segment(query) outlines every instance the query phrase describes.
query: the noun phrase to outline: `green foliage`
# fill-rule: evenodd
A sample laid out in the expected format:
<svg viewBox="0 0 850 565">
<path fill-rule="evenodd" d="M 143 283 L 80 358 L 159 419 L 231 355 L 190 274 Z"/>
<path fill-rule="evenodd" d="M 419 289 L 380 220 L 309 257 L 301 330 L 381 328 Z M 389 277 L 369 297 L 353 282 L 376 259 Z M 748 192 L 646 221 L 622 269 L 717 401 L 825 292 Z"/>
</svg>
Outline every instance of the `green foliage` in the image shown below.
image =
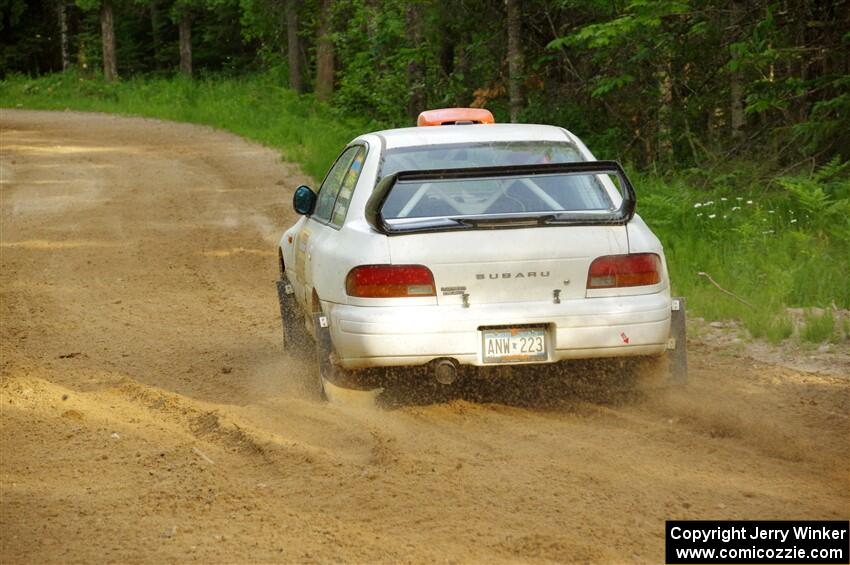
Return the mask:
<svg viewBox="0 0 850 565">
<path fill-rule="evenodd" d="M 846 152 L 850 146 L 850 130 L 847 126 L 850 116 L 850 76 L 846 75 L 829 81 L 828 88 L 839 94 L 817 101 L 813 104 L 807 119 L 792 126 L 792 131 L 800 138 L 807 154 L 814 154 L 820 151 L 827 151 L 833 148 Z"/>
<path fill-rule="evenodd" d="M 838 156 L 808 177 L 781 177 L 776 181 L 793 196 L 792 202 L 801 213 L 799 217 L 800 228 L 806 227 L 818 237 L 823 238 L 830 236 L 834 240 L 850 246 L 850 174 L 850 162 L 841 162 Z"/>
<path fill-rule="evenodd" d="M 336 46 L 338 55 L 347 62 L 346 71 L 340 76 L 334 102 L 341 112 L 352 112 L 379 123 L 406 125 L 409 89 L 405 87 L 407 66 L 412 58 L 418 56 L 417 47 L 406 45 L 405 30 L 405 3 L 401 1 L 384 2 L 379 5 L 362 0 L 341 4 L 337 16 L 344 24 L 336 35 Z"/>
<path fill-rule="evenodd" d="M 37 73 L 46 61 L 59 55 L 59 47 L 51 41 L 53 33 L 52 21 L 55 16 L 49 5 L 40 5 L 22 0 L 0 0 L 0 62 L 0 80 L 10 71 Z"/>
<path fill-rule="evenodd" d="M 27 4 L 25 0 L 3 0 L 0 3 L 0 8 L 5 17 L 0 18 L 0 31 L 5 31 L 8 23 L 10 27 L 17 26 L 20 22 L 22 15 L 26 12 Z"/>
<path fill-rule="evenodd" d="M 586 25 L 570 35 L 555 39 L 548 44 L 548 48 L 558 48 L 568 45 L 579 45 L 592 49 L 615 47 L 621 47 L 629 43 L 630 35 L 652 33 L 663 24 L 663 19 L 682 14 L 688 11 L 689 3 L 676 0 L 632 0 L 625 7 L 624 14 L 601 23 Z"/>
<path fill-rule="evenodd" d="M 83 11 L 93 11 L 99 9 L 101 5 L 101 0 L 75 0 L 75 4 Z"/>
<path fill-rule="evenodd" d="M 800 338 L 804 341 L 815 343 L 821 343 L 829 341 L 834 341 L 836 337 L 836 328 L 834 318 L 831 309 L 826 309 L 821 313 L 816 313 L 810 309 L 805 313 L 804 325 L 800 333 Z"/>
<path fill-rule="evenodd" d="M 777 344 L 791 337 L 793 333 L 793 323 L 788 313 L 776 308 L 765 308 L 756 310 L 748 315 L 747 320 L 747 327 L 754 338 L 763 338 L 773 344 Z"/>
<path fill-rule="evenodd" d="M 603 77 L 597 80 L 595 87 L 591 93 L 591 97 L 599 97 L 621 88 L 635 81 L 635 77 L 629 74 L 619 75 L 621 76 L 609 77 Z"/>
<path fill-rule="evenodd" d="M 675 292 L 688 297 L 692 313 L 711 319 L 741 319 L 753 336 L 778 341 L 791 336 L 791 327 L 785 308 L 812 306 L 850 308 L 850 287 L 845 279 L 850 269 L 850 240 L 846 231 L 847 214 L 843 212 L 850 203 L 848 188 L 848 165 L 835 160 L 811 174 L 781 177 L 775 182 L 785 190 L 767 192 L 752 169 L 741 175 L 719 174 L 700 183 L 708 183 L 708 188 L 695 189 L 692 181 L 681 177 L 663 181 L 656 176 L 638 175 L 634 179 L 638 196 L 638 211 L 664 243 Z M 749 307 L 718 289 L 699 273 L 706 273 L 725 289 L 753 305 Z M 733 167 L 743 169 L 742 162 Z"/>
</svg>

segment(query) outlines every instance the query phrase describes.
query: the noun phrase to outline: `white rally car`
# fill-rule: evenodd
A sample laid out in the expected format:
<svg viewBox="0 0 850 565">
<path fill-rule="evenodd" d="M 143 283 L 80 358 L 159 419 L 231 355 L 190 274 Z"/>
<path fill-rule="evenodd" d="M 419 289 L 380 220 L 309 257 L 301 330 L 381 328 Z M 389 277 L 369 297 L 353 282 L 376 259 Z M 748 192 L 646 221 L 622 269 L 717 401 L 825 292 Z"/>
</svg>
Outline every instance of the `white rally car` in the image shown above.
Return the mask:
<svg viewBox="0 0 850 565">
<path fill-rule="evenodd" d="M 496 124 L 487 110 L 455 108 L 421 113 L 418 126 L 365 134 L 350 142 L 333 164 L 317 192 L 305 186 L 297 187 L 292 202 L 301 219 L 282 236 L 279 245 L 281 279 L 278 286 L 286 349 L 303 350 L 306 342 L 316 340 L 322 382 L 345 387 L 363 386 L 363 368 L 425 366 L 439 382 L 450 383 L 465 367 L 551 363 L 569 359 L 664 355 L 671 351 L 675 378 L 685 378 L 683 301 L 671 298 L 663 246 L 635 211 L 635 192 L 618 162 L 597 160 L 578 138 L 560 126 Z"/>
</svg>

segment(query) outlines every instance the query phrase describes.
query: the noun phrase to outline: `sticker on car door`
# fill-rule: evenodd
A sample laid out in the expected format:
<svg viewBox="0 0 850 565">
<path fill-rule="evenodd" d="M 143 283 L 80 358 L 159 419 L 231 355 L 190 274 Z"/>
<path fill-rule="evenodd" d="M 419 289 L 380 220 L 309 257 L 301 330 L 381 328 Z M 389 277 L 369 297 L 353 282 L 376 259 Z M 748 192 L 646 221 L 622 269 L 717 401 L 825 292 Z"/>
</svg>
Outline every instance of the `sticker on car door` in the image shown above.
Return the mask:
<svg viewBox="0 0 850 565">
<path fill-rule="evenodd" d="M 295 258 L 295 269 L 296 277 L 299 281 L 304 282 L 307 256 L 307 252 L 310 235 L 309 229 L 303 228 L 299 233 L 296 239 Z"/>
</svg>

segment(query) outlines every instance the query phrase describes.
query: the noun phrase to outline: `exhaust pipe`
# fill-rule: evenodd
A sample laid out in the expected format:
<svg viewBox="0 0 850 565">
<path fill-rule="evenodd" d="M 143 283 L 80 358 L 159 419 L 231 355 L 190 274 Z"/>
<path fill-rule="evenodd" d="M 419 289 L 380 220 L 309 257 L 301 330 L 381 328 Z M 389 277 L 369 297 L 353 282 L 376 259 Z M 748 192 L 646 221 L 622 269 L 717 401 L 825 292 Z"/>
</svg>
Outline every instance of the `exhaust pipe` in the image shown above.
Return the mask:
<svg viewBox="0 0 850 565">
<path fill-rule="evenodd" d="M 435 378 L 440 384 L 447 385 L 454 383 L 458 375 L 458 367 L 456 361 L 445 358 L 434 361 L 433 365 Z"/>
</svg>

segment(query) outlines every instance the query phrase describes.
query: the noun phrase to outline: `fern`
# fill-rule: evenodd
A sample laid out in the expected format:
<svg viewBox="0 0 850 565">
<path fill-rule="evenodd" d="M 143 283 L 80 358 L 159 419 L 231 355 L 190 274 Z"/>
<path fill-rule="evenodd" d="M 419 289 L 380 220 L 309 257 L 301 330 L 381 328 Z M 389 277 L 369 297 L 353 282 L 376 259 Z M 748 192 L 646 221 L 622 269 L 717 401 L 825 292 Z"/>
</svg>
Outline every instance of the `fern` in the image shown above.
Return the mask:
<svg viewBox="0 0 850 565">
<path fill-rule="evenodd" d="M 837 155 L 828 162 L 823 165 L 813 174 L 812 179 L 817 182 L 824 182 L 839 176 L 846 172 L 850 173 L 850 161 L 842 161 L 841 155 Z"/>
<path fill-rule="evenodd" d="M 842 162 L 839 157 L 835 157 L 808 177 L 780 177 L 777 182 L 793 196 L 794 201 L 806 218 L 806 223 L 822 238 L 829 236 L 839 242 L 850 244 L 850 179 L 845 178 L 845 174 L 850 170 L 850 162 Z"/>
</svg>

